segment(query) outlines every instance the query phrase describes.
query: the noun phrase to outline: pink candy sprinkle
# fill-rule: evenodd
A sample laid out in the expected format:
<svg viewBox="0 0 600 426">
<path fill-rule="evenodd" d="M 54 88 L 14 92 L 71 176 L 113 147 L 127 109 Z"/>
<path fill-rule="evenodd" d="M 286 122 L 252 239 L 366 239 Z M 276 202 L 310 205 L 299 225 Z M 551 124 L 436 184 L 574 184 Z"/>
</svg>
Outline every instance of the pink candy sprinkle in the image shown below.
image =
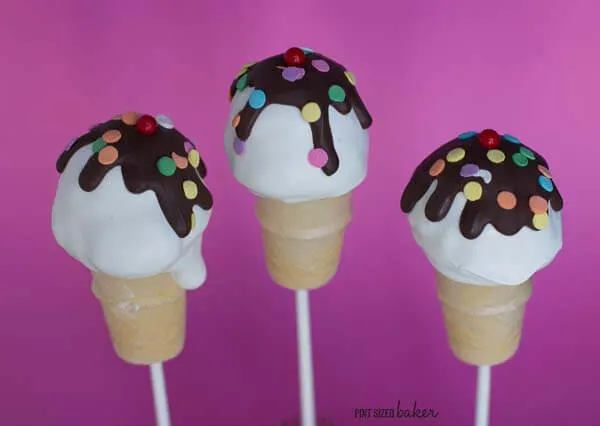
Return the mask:
<svg viewBox="0 0 600 426">
<path fill-rule="evenodd" d="M 320 148 L 316 148 L 311 150 L 308 155 L 308 160 L 311 165 L 318 168 L 322 168 L 328 161 L 328 154 L 324 149 Z"/>
</svg>

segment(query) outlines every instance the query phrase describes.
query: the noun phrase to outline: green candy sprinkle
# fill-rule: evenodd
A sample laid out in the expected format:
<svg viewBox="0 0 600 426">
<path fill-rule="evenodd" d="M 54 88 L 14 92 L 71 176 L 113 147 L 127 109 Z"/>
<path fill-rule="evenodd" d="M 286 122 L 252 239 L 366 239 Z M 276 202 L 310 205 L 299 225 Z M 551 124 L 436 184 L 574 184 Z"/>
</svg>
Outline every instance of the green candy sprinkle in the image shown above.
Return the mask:
<svg viewBox="0 0 600 426">
<path fill-rule="evenodd" d="M 171 176 L 175 173 L 176 169 L 176 165 L 173 159 L 169 157 L 163 156 L 157 162 L 157 167 L 160 173 L 165 176 Z"/>
<path fill-rule="evenodd" d="M 515 153 L 514 155 L 513 153 L 512 159 L 515 164 L 521 167 L 523 167 L 527 166 L 528 162 L 528 160 L 523 154 L 519 153 Z"/>
<path fill-rule="evenodd" d="M 245 73 L 237 80 L 236 85 L 236 89 L 239 91 L 243 90 L 247 85 L 248 76 L 247 73 Z"/>
<path fill-rule="evenodd" d="M 333 85 L 329 88 L 328 93 L 328 95 L 331 100 L 335 102 L 343 102 L 345 99 L 346 95 L 344 89 L 338 85 Z"/>
<path fill-rule="evenodd" d="M 92 145 L 92 149 L 94 153 L 97 153 L 104 148 L 107 144 L 100 138 L 96 140 L 95 140 Z"/>
<path fill-rule="evenodd" d="M 523 146 L 520 149 L 520 153 L 525 157 L 531 160 L 535 160 L 535 156 L 533 152 L 529 149 Z"/>
</svg>

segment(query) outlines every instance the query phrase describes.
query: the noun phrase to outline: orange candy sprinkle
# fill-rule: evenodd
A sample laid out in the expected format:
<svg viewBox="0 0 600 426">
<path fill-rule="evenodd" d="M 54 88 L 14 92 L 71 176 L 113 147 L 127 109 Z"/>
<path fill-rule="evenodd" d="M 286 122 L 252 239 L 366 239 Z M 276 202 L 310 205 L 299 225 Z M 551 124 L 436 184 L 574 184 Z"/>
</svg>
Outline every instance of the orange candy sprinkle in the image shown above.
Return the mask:
<svg viewBox="0 0 600 426">
<path fill-rule="evenodd" d="M 240 119 L 240 115 L 237 115 L 233 118 L 232 123 L 232 127 L 235 128 L 239 125 Z"/>
<path fill-rule="evenodd" d="M 117 160 L 119 155 L 118 150 L 114 146 L 108 145 L 98 152 L 98 160 L 100 164 L 107 166 L 113 164 Z"/>
<path fill-rule="evenodd" d="M 529 206 L 531 210 L 534 214 L 540 215 L 546 213 L 548 209 L 548 203 L 544 198 L 540 196 L 535 195 L 529 198 Z"/>
<path fill-rule="evenodd" d="M 118 130 L 109 130 L 104 133 L 102 137 L 102 140 L 107 143 L 110 144 L 118 142 L 121 138 L 122 136 L 120 131 Z"/>
<path fill-rule="evenodd" d="M 443 159 L 439 159 L 435 162 L 434 162 L 432 166 L 430 167 L 429 174 L 433 177 L 440 175 L 443 171 L 445 167 L 445 162 Z"/>
<path fill-rule="evenodd" d="M 501 191 L 497 196 L 497 202 L 500 207 L 506 210 L 511 210 L 515 208 L 517 204 L 517 198 L 512 192 L 508 191 Z"/>
<path fill-rule="evenodd" d="M 188 159 L 173 152 L 171 156 L 176 165 L 177 168 L 181 169 L 185 169 L 188 165 Z"/>
<path fill-rule="evenodd" d="M 540 165 L 538 165 L 538 171 L 543 175 L 549 179 L 552 179 L 552 176 L 549 170 L 549 169 L 544 166 Z"/>
<path fill-rule="evenodd" d="M 138 119 L 138 114 L 135 112 L 128 112 L 124 114 L 123 114 L 121 119 L 124 123 L 128 125 L 132 125 L 132 126 L 136 124 Z"/>
</svg>

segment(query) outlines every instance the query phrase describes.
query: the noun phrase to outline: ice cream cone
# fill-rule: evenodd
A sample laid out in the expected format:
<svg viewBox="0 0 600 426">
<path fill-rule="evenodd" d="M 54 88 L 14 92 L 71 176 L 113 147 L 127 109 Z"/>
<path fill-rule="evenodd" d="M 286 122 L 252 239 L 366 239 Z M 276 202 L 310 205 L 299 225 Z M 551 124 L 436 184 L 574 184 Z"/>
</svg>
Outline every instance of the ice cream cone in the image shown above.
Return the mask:
<svg viewBox="0 0 600 426">
<path fill-rule="evenodd" d="M 271 277 L 277 284 L 293 290 L 316 289 L 326 284 L 337 272 L 345 230 L 351 219 L 351 193 L 339 197 L 296 203 L 285 203 L 279 200 L 258 198 L 256 212 L 262 228 L 266 264 Z"/>
<path fill-rule="evenodd" d="M 532 289 L 531 279 L 521 284 L 513 286 L 506 285 L 498 286 L 471 285 L 454 281 L 438 272 L 436 277 L 438 296 L 442 304 L 442 310 L 451 348 L 455 356 L 467 364 L 476 365 L 495 365 L 503 363 L 511 358 L 517 351 L 520 341 L 525 310 L 525 306 L 531 295 Z"/>
<path fill-rule="evenodd" d="M 174 281 L 170 274 L 161 274 L 147 278 L 130 280 L 118 278 L 99 273 L 93 273 L 92 290 L 102 305 L 109 332 L 117 355 L 127 363 L 145 365 L 166 361 L 177 356 L 183 348 L 185 336 L 186 291 Z"/>
</svg>

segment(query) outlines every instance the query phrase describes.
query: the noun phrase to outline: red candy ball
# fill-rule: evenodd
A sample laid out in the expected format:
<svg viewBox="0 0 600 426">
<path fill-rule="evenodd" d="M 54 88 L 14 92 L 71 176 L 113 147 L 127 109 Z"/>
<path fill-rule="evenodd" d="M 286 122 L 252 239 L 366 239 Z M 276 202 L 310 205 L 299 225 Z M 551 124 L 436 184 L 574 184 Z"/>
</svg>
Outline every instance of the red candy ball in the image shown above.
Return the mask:
<svg viewBox="0 0 600 426">
<path fill-rule="evenodd" d="M 157 122 L 155 118 L 149 115 L 144 115 L 139 118 L 136 124 L 136 127 L 139 132 L 145 135 L 150 135 L 155 133 L 157 129 Z"/>
<path fill-rule="evenodd" d="M 478 138 L 481 145 L 488 149 L 494 149 L 499 147 L 500 143 L 500 135 L 495 131 L 491 129 L 486 129 L 479 133 Z"/>
<path fill-rule="evenodd" d="M 296 47 L 292 47 L 285 52 L 284 57 L 284 61 L 287 66 L 302 66 L 306 59 L 306 55 L 302 49 Z"/>
</svg>

